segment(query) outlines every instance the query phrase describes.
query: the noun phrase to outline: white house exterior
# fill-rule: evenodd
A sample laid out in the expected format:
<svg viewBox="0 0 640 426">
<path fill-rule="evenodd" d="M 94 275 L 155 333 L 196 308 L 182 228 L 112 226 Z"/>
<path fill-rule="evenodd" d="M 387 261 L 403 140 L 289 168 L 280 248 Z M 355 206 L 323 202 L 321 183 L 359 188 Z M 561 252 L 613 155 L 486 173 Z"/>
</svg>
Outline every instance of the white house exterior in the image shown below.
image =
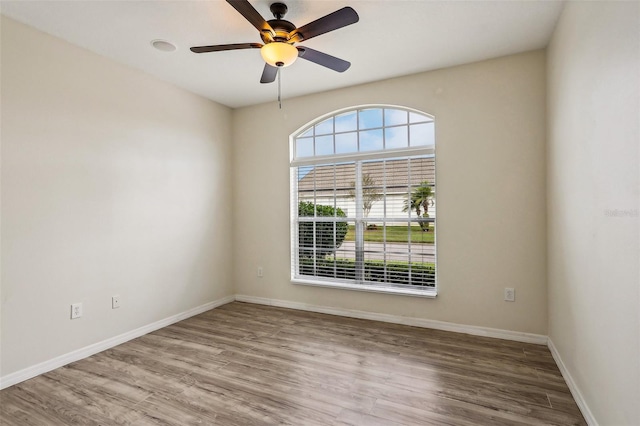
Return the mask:
<svg viewBox="0 0 640 426">
<path fill-rule="evenodd" d="M 387 225 L 407 225 L 408 221 L 416 218 L 416 211 L 403 211 L 410 194 L 416 188 L 426 181 L 435 190 L 435 164 L 433 156 L 420 158 L 382 161 L 377 160 L 364 163 L 362 172 L 363 178 L 368 177 L 372 184 L 371 193 L 387 195 L 379 200 L 373 202 L 367 217 L 367 224 L 382 223 L 384 219 L 394 218 L 398 219 L 406 217 L 407 221 L 391 222 L 387 221 Z M 355 200 L 352 195 L 355 182 L 355 163 L 344 163 L 336 165 L 309 166 L 304 170 L 304 174 L 298 181 L 298 201 L 330 206 L 342 209 L 350 222 L 355 219 Z M 435 197 L 434 196 L 428 210 L 430 220 L 436 218 Z M 417 227 L 417 221 L 412 224 Z M 365 191 L 370 187 L 364 187 Z"/>
</svg>

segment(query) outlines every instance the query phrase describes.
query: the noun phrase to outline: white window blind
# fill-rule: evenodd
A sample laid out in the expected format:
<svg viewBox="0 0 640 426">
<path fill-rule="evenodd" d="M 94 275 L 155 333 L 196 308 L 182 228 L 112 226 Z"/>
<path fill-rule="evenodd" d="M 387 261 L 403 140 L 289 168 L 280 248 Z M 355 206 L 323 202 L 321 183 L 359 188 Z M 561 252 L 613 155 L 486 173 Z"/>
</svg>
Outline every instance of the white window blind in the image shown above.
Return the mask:
<svg viewBox="0 0 640 426">
<path fill-rule="evenodd" d="M 398 108 L 368 108 L 344 112 L 323 120 L 302 130 L 292 141 L 291 184 L 292 280 L 310 283 L 355 286 L 378 289 L 409 290 L 415 292 L 435 292 L 436 283 L 435 214 L 435 148 L 433 118 L 423 114 Z"/>
</svg>

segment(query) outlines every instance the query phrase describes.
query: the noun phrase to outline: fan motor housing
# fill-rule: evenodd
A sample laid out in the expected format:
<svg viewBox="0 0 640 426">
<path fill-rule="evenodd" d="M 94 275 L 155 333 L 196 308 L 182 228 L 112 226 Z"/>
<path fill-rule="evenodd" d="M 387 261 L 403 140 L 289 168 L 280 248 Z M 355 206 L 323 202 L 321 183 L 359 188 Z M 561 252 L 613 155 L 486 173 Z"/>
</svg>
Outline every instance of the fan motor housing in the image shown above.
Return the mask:
<svg viewBox="0 0 640 426">
<path fill-rule="evenodd" d="M 294 24 L 288 21 L 280 19 L 275 19 L 267 21 L 276 34 L 275 37 L 271 37 L 271 34 L 267 33 L 261 33 L 261 37 L 263 42 L 267 43 L 273 41 L 288 42 L 288 37 L 289 33 L 297 28 Z"/>
<path fill-rule="evenodd" d="M 285 42 L 293 44 L 293 41 L 289 41 L 289 34 L 297 28 L 294 24 L 286 20 L 282 19 L 284 17 L 288 10 L 287 6 L 283 3 L 274 3 L 270 5 L 270 10 L 275 18 L 267 22 L 275 32 L 275 37 L 268 33 L 260 33 L 261 37 L 264 43 L 269 43 L 273 41 L 280 42 Z"/>
</svg>

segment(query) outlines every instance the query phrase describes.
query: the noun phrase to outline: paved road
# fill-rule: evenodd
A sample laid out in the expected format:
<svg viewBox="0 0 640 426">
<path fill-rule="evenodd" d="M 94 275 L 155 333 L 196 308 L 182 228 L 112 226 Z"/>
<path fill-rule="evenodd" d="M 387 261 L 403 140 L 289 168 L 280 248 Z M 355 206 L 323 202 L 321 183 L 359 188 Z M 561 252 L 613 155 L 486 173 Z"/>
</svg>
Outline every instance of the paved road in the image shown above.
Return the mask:
<svg viewBox="0 0 640 426">
<path fill-rule="evenodd" d="M 413 243 L 411 246 L 412 261 L 435 262 L 435 244 L 427 244 Z M 402 260 L 407 261 L 408 244 L 396 243 L 386 243 L 387 260 Z M 365 259 L 383 260 L 384 256 L 383 251 L 386 249 L 382 243 L 372 242 L 365 242 Z M 351 241 L 344 241 L 338 251 L 337 256 L 347 258 L 355 258 L 355 243 Z"/>
</svg>

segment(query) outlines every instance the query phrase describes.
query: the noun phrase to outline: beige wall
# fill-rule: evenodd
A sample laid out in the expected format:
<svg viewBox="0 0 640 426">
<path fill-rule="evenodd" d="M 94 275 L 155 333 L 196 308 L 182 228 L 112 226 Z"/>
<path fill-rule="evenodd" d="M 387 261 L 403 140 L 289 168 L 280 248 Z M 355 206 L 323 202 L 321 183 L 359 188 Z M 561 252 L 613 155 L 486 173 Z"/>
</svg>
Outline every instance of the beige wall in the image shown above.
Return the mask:
<svg viewBox="0 0 640 426">
<path fill-rule="evenodd" d="M 542 50 L 523 54 L 293 99 L 285 99 L 282 110 L 274 103 L 235 110 L 233 116 L 233 171 L 236 194 L 234 201 L 234 281 L 239 294 L 349 309 L 422 318 L 546 335 L 546 281 L 545 156 L 545 55 Z M 339 109 L 364 104 L 387 104 L 411 107 L 436 116 L 439 292 L 436 300 L 295 285 L 290 283 L 289 167 L 288 137 L 291 133 L 315 118 Z M 517 302 L 503 302 L 504 287 L 516 287 Z M 256 277 L 257 266 L 264 266 L 264 278 Z"/>
<path fill-rule="evenodd" d="M 228 243 L 231 239 L 230 110 L 150 77 L 3 17 L 1 22 L 2 102 L 2 254 L 2 357 L 1 372 L 2 376 L 229 295 L 233 294 Z M 70 303 L 84 303 L 84 317 L 70 321 Z M 120 294 L 122 308 L 111 310 L 111 295 Z"/>
<path fill-rule="evenodd" d="M 640 82 L 640 2 L 569 2 L 562 15 L 548 52 L 549 99 L 548 174 L 548 194 L 549 336 L 597 422 L 602 425 L 640 425 L 640 291 L 639 207 Z"/>
<path fill-rule="evenodd" d="M 570 2 L 562 15 L 547 56 L 539 51 L 293 99 L 285 99 L 282 111 L 275 103 L 231 110 L 2 17 L 1 215 L 1 376 L 5 375 L 234 293 L 305 303 L 549 335 L 595 419 L 601 424 L 640 424 L 640 313 L 638 164 L 640 69 L 640 3 Z M 439 296 L 427 299 L 301 286 L 290 284 L 288 136 L 309 121 L 337 109 L 368 104 L 389 104 L 416 108 L 437 117 Z M 84 318 L 69 321 L 69 304 L 84 302 Z M 517 302 L 503 302 L 503 287 L 516 287 Z M 110 298 L 119 293 L 123 308 L 110 310 Z M 264 278 L 256 277 L 256 267 L 264 267 Z M 549 123 L 545 160 L 545 125 Z"/>
</svg>

